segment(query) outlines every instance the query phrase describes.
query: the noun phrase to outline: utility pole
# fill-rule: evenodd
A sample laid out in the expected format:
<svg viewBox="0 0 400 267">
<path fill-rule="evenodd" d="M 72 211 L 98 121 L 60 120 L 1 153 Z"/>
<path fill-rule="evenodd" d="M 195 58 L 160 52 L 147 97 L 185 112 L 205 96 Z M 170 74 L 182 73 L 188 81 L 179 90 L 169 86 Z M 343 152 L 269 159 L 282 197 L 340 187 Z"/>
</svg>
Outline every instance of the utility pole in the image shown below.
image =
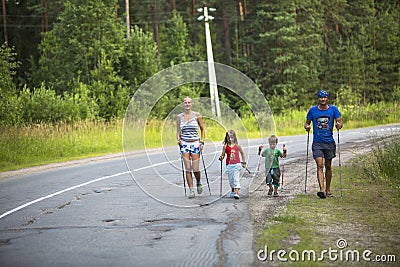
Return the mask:
<svg viewBox="0 0 400 267">
<path fill-rule="evenodd" d="M 207 50 L 208 70 L 209 74 L 210 94 L 212 111 L 213 115 L 217 115 L 220 122 L 221 120 L 221 115 L 220 110 L 218 90 L 217 86 L 215 70 L 213 55 L 212 47 L 210 30 L 209 25 L 209 21 L 215 18 L 208 15 L 208 11 L 216 12 L 216 8 L 208 8 L 206 7 L 197 9 L 198 12 L 204 12 L 204 14 L 199 17 L 198 16 L 198 20 L 203 20 L 204 18 L 205 24 L 206 44 Z"/>
</svg>

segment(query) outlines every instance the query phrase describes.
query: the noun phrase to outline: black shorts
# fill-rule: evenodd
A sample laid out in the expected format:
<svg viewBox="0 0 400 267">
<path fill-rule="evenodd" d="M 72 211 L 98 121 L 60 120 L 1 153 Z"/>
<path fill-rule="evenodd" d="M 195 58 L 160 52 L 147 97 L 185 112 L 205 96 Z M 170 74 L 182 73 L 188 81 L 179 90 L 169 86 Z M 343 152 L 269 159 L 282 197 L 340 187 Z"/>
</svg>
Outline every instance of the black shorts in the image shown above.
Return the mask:
<svg viewBox="0 0 400 267">
<path fill-rule="evenodd" d="M 271 184 L 275 186 L 275 187 L 279 187 L 280 185 L 280 179 L 281 173 L 280 168 L 270 168 L 266 176 L 266 183 L 267 185 Z"/>
<path fill-rule="evenodd" d="M 323 158 L 327 159 L 331 159 L 335 158 L 336 154 L 336 146 L 335 142 L 327 143 L 322 143 L 316 142 L 312 144 L 312 148 L 313 156 L 314 159 L 322 157 Z"/>
</svg>

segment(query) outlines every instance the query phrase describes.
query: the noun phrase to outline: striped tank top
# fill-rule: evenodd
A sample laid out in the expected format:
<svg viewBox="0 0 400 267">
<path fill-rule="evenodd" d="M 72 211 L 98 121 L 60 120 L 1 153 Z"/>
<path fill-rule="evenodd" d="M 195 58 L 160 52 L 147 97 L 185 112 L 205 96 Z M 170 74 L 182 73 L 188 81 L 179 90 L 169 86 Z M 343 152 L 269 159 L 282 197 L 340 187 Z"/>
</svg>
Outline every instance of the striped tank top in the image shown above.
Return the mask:
<svg viewBox="0 0 400 267">
<path fill-rule="evenodd" d="M 186 124 L 184 121 L 184 115 L 182 112 L 180 115 L 180 123 L 181 135 L 181 139 L 184 141 L 196 141 L 200 140 L 198 129 L 199 125 L 196 117 L 196 113 L 192 111 L 192 118 Z"/>
</svg>

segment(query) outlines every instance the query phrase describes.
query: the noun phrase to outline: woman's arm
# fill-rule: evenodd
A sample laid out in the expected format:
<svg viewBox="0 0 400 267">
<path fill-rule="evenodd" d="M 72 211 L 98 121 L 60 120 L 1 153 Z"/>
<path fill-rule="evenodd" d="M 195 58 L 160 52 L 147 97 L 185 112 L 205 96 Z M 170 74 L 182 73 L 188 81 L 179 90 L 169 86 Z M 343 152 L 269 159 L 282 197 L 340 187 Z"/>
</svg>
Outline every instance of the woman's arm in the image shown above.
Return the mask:
<svg viewBox="0 0 400 267">
<path fill-rule="evenodd" d="M 205 135 L 205 131 L 204 124 L 202 120 L 202 118 L 199 112 L 196 112 L 196 116 L 200 129 L 201 133 L 200 140 L 204 145 Z"/>
</svg>

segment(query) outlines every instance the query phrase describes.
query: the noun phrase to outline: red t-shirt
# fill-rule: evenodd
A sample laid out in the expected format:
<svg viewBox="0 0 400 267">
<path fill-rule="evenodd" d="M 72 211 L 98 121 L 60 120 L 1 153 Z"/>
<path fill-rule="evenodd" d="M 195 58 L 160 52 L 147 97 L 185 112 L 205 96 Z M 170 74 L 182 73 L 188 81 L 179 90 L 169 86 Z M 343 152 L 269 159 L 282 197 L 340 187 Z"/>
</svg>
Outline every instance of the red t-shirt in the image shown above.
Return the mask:
<svg viewBox="0 0 400 267">
<path fill-rule="evenodd" d="M 237 145 L 235 145 L 232 147 L 231 147 L 228 145 L 226 145 L 226 147 L 225 151 L 227 155 L 226 160 L 226 164 L 236 164 L 241 162 L 240 159 L 239 155 L 239 151 Z"/>
</svg>

